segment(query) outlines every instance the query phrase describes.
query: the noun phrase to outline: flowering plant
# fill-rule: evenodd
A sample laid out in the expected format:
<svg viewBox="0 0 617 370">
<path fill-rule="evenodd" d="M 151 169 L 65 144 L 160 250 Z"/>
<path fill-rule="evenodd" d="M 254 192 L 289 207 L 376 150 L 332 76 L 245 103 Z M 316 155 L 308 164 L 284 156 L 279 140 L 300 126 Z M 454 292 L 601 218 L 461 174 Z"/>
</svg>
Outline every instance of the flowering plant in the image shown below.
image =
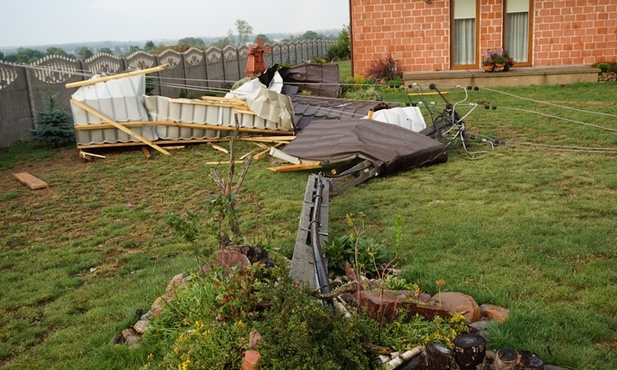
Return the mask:
<svg viewBox="0 0 617 370">
<path fill-rule="evenodd" d="M 514 63 L 508 52 L 499 48 L 493 49 L 488 49 L 483 56 L 482 64 L 483 66 L 500 65 L 506 65 L 509 69 Z"/>
</svg>

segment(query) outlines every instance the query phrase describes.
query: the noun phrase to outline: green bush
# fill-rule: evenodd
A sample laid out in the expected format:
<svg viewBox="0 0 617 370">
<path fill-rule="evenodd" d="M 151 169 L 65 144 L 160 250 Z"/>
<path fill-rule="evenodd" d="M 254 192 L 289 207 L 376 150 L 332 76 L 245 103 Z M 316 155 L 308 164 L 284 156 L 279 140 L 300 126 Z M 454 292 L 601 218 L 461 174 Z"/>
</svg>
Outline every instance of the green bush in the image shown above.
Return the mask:
<svg viewBox="0 0 617 370">
<path fill-rule="evenodd" d="M 363 236 L 359 237 L 344 235 L 327 242 L 324 246 L 323 250 L 328 260 L 328 266 L 329 270 L 343 275 L 345 271 L 345 263 L 348 262 L 368 277 L 375 277 L 379 271 L 379 268 L 382 264 L 392 262 L 392 253 L 388 252 L 384 244 L 380 242 L 376 242 L 370 238 Z"/>
</svg>

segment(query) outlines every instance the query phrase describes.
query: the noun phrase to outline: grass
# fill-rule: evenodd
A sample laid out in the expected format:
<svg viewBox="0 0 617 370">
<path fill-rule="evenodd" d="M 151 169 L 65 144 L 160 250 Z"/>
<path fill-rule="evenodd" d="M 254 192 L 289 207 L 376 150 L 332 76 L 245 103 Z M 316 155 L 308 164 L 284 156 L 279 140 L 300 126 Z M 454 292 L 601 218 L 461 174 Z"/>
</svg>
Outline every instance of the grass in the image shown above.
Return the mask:
<svg viewBox="0 0 617 370">
<path fill-rule="evenodd" d="M 369 237 L 384 241 L 397 253 L 403 276 L 431 294 L 437 292 L 436 280 L 446 280 L 441 290 L 466 292 L 480 302 L 501 305 L 512 310 L 509 322 L 491 328 L 490 347 L 507 346 L 537 352 L 546 362 L 574 369 L 614 369 L 617 365 L 617 279 L 616 260 L 615 153 L 555 151 L 522 143 L 617 149 L 616 132 L 530 113 L 536 111 L 615 130 L 616 109 L 612 84 L 573 84 L 566 88 L 557 86 L 485 89 L 472 93 L 471 101 L 490 101 L 498 110 L 477 110 L 467 120 L 469 130 L 502 139 L 507 143 L 473 160 L 452 154 L 447 163 L 372 179 L 331 200 L 329 231 L 332 238 L 350 232 L 345 215 L 365 213 Z M 217 192 L 204 161 L 225 160 L 225 155 L 204 145 L 188 146 L 165 157 L 156 153 L 147 161 L 140 149 L 100 150 L 108 158 L 85 163 L 78 158 L 76 149 L 50 150 L 26 143 L 0 152 L 0 311 L 0 366 L 7 369 L 138 369 L 154 349 L 146 346 L 130 350 L 107 343 L 150 305 L 176 273 L 198 269 L 202 260 L 198 251 L 173 234 L 166 224 L 166 216 L 200 208 L 210 195 Z M 242 227 L 249 242 L 259 241 L 291 257 L 308 172 L 274 173 L 266 169 L 273 164 L 261 159 L 252 165 L 238 198 Z M 51 188 L 33 191 L 16 181 L 11 173 L 27 171 L 49 183 Z M 503 93 L 534 99 L 576 103 L 559 103 L 578 109 L 614 115 L 603 116 L 520 99 Z M 387 91 L 385 100 L 404 102 L 404 92 Z M 241 152 L 253 150 L 249 144 L 242 145 Z M 449 97 L 454 100 L 459 93 L 451 89 Z"/>
</svg>

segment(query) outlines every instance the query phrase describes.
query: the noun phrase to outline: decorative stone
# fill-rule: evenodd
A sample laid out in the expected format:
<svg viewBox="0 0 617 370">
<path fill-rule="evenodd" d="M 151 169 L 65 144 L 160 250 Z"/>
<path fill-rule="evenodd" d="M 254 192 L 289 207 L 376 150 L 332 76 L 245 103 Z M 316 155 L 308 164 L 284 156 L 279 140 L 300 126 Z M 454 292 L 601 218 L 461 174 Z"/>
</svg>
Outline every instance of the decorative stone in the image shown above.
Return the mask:
<svg viewBox="0 0 617 370">
<path fill-rule="evenodd" d="M 262 341 L 262 337 L 260 333 L 255 330 L 250 331 L 249 340 L 249 348 L 255 350 L 261 342 Z"/>
<path fill-rule="evenodd" d="M 245 352 L 245 355 L 242 366 L 241 370 L 259 370 L 260 366 L 260 353 L 257 351 L 253 350 L 249 350 Z"/>
<path fill-rule="evenodd" d="M 460 292 L 440 292 L 431 298 L 430 302 L 449 312 L 455 312 L 464 316 L 468 322 L 474 322 L 480 319 L 482 315 L 479 305 L 476 302 L 471 296 Z"/>
<path fill-rule="evenodd" d="M 137 333 L 142 334 L 146 331 L 147 327 L 148 327 L 149 321 L 145 320 L 138 320 L 133 326 L 133 328 Z"/>
<path fill-rule="evenodd" d="M 139 342 L 141 338 L 133 329 L 129 328 L 122 330 L 121 334 L 126 344 L 130 347 L 135 345 Z"/>
<path fill-rule="evenodd" d="M 544 369 L 544 363 L 542 359 L 536 354 L 532 352 L 528 351 L 521 352 L 519 367 L 520 370 L 537 370 Z"/>
<path fill-rule="evenodd" d="M 222 249 L 217 252 L 217 258 L 210 262 L 206 264 L 199 270 L 199 274 L 203 274 L 210 270 L 213 265 L 222 267 L 227 270 L 229 270 L 233 267 L 239 266 L 246 267 L 250 266 L 251 264 L 246 255 L 238 251 L 227 249 Z"/>
<path fill-rule="evenodd" d="M 509 317 L 510 311 L 506 308 L 490 304 L 484 304 L 480 306 L 483 316 L 500 323 L 505 323 Z"/>
<path fill-rule="evenodd" d="M 408 298 L 403 292 L 387 290 L 378 290 L 368 291 L 364 290 L 352 294 L 353 298 L 362 306 L 366 308 L 369 316 L 376 320 L 384 319 L 391 321 L 397 314 L 399 310 L 403 310 L 408 313 L 408 317 L 412 317 L 418 314 L 430 320 L 437 316 L 447 318 L 452 315 L 446 310 L 437 306 L 432 303 L 425 303 Z"/>
<path fill-rule="evenodd" d="M 519 358 L 519 354 L 515 349 L 506 347 L 499 350 L 496 355 L 494 365 L 495 370 L 514 370 L 518 363 Z"/>
<path fill-rule="evenodd" d="M 187 280 L 188 282 L 189 278 L 189 276 L 185 277 L 183 273 L 181 273 L 176 275 L 171 279 L 166 288 L 166 291 L 169 291 L 174 290 L 179 287 L 184 286 Z"/>
</svg>

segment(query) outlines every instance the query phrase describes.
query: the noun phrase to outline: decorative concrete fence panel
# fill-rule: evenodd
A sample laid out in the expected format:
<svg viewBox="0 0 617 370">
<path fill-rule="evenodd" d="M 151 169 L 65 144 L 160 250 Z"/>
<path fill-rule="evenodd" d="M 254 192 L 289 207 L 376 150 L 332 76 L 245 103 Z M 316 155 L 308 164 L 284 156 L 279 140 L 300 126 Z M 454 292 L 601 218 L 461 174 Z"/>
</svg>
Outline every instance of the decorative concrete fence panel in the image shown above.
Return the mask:
<svg viewBox="0 0 617 370">
<path fill-rule="evenodd" d="M 42 93 L 58 93 L 59 108 L 70 110 L 70 96 L 77 90 L 64 87 L 67 83 L 85 80 L 96 74 L 115 74 L 129 70 L 150 68 L 163 64 L 169 64 L 167 70 L 147 75 L 147 94 L 177 98 L 180 94 L 181 89 L 186 89 L 190 97 L 200 95 L 210 89 L 219 89 L 244 77 L 249 47 L 245 45 L 238 48 L 227 46 L 222 50 L 213 46 L 205 51 L 193 47 L 182 53 L 169 49 L 158 55 L 153 55 L 143 51 L 138 51 L 123 58 L 104 53 L 97 54 L 85 60 L 70 59 L 59 56 L 47 56 L 29 65 L 16 65 L 0 61 L 0 147 L 7 147 L 19 140 L 26 140 L 30 138 L 30 129 L 34 128 L 36 113 L 43 111 Z M 264 59 L 268 67 L 274 64 L 296 65 L 316 56 L 326 56 L 327 48 L 333 41 L 317 40 L 309 41 L 271 44 L 271 54 L 265 54 Z"/>
<path fill-rule="evenodd" d="M 28 130 L 33 128 L 33 120 L 32 111 L 30 105 L 31 100 L 29 95 L 27 71 L 25 68 L 9 64 L 0 64 L 0 147 L 7 147 L 19 140 L 26 140 L 31 137 Z"/>
<path fill-rule="evenodd" d="M 180 97 L 182 89 L 183 91 L 188 94 L 188 90 L 186 84 L 186 80 L 183 55 L 173 50 L 169 49 L 158 55 L 158 65 L 166 64 L 167 68 L 159 73 L 157 83 L 160 87 L 160 95 L 175 98 Z"/>
</svg>

